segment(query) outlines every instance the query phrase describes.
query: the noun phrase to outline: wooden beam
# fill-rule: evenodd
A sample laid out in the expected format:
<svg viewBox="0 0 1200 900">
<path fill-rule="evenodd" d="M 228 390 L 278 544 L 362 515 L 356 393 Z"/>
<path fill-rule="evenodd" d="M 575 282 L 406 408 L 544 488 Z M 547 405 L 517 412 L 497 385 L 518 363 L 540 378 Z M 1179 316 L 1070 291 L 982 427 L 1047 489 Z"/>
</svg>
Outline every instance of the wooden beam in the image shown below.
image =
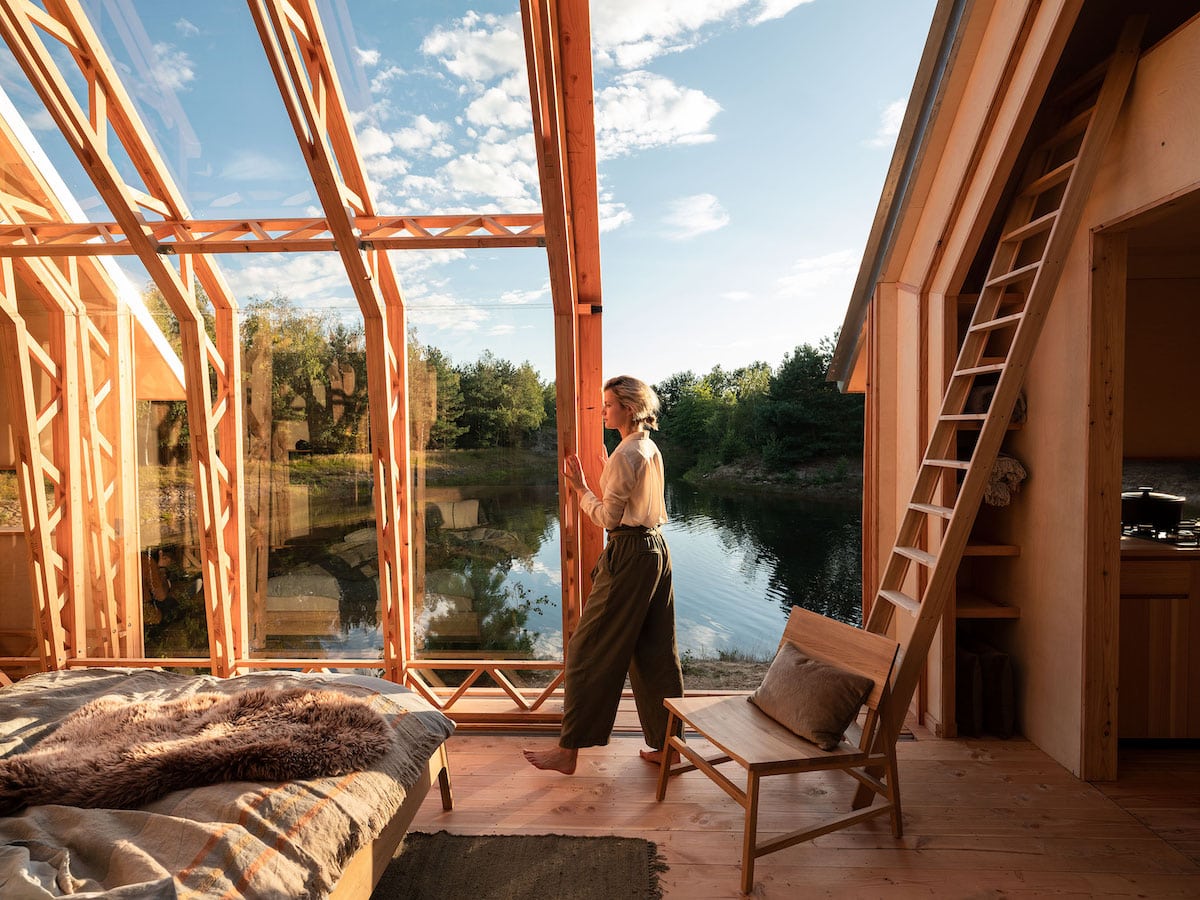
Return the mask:
<svg viewBox="0 0 1200 900">
<path fill-rule="evenodd" d="M 576 322 L 577 437 L 581 459 L 595 461 L 601 458 L 604 444 L 601 411 L 603 375 L 602 358 L 602 310 L 596 144 L 589 6 L 588 0 L 556 0 L 558 13 L 558 55 L 565 140 L 564 153 L 567 189 L 570 200 L 571 258 L 574 271 Z M 580 522 L 580 594 L 585 598 L 591 589 L 590 561 L 598 558 L 603 546 L 604 532 L 587 518 Z M 599 464 L 594 461 L 590 469 L 598 484 Z"/>
<path fill-rule="evenodd" d="M 573 245 L 566 180 L 563 125 L 556 67 L 557 39 L 556 12 L 552 0 L 522 0 L 521 8 L 534 135 L 545 224 L 548 265 L 554 312 L 556 406 L 563 634 L 564 656 L 582 610 L 581 511 L 563 476 L 563 465 L 569 456 L 580 452 L 577 417 L 578 413 L 577 330 L 578 302 L 573 267 Z M 595 464 L 581 455 L 590 482 L 596 483 Z"/>
<path fill-rule="evenodd" d="M 377 250 L 490 249 L 500 247 L 545 247 L 543 217 L 539 214 L 470 214 L 458 215 L 400 216 L 389 217 L 354 215 L 351 222 L 354 241 L 358 246 Z M 231 220 L 164 220 L 140 222 L 142 231 L 157 244 L 158 252 L 167 254 L 289 252 L 329 252 L 337 249 L 334 233 L 327 217 L 310 218 L 270 218 Z M 137 254 L 121 223 L 75 223 L 54 217 L 39 221 L 0 224 L 0 255 L 11 257 L 121 256 Z"/>
</svg>

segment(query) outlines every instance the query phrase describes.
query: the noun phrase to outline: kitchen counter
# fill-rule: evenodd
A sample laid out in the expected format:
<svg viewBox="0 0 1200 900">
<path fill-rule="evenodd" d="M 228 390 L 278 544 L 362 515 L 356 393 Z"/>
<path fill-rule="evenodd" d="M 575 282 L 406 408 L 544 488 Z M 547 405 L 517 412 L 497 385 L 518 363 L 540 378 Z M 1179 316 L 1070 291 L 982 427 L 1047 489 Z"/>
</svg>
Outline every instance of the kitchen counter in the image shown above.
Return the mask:
<svg viewBox="0 0 1200 900">
<path fill-rule="evenodd" d="M 1120 551 L 1122 559 L 1189 559 L 1200 558 L 1200 546 L 1185 547 L 1168 543 L 1123 535 L 1120 542 Z"/>
</svg>

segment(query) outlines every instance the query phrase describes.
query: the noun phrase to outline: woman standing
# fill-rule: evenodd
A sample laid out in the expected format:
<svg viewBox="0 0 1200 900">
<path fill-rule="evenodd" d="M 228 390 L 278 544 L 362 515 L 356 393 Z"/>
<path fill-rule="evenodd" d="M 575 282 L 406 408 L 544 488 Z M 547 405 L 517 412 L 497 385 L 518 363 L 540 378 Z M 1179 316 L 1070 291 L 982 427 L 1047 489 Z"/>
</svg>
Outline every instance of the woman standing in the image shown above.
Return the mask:
<svg viewBox="0 0 1200 900">
<path fill-rule="evenodd" d="M 658 528 L 666 521 L 663 460 L 648 431 L 657 427 L 658 397 L 648 385 L 630 376 L 618 376 L 604 383 L 602 415 L 605 427 L 620 432 L 621 440 L 601 472 L 599 497 L 588 488 L 579 458 L 574 454 L 564 462 L 564 475 L 570 488 L 578 495 L 583 513 L 609 533 L 605 548 L 593 571 L 593 584 L 577 629 L 568 644 L 564 690 L 564 717 L 557 747 L 523 752 L 534 767 L 572 774 L 576 769 L 578 748 L 608 744 L 625 679 L 629 676 L 643 733 L 651 749 L 640 751 L 645 760 L 658 764 L 666 741 L 667 714 L 662 700 L 683 695 L 682 673 L 677 651 L 670 552 Z"/>
</svg>

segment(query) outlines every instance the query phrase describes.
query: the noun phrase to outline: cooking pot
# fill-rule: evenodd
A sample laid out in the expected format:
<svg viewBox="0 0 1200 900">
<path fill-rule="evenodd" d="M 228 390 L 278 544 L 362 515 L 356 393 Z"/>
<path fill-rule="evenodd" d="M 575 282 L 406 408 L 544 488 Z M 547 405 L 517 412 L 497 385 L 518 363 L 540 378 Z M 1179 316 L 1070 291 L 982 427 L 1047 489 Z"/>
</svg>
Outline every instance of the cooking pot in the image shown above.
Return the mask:
<svg viewBox="0 0 1200 900">
<path fill-rule="evenodd" d="M 1178 529 L 1181 519 L 1182 508 L 1186 498 L 1156 491 L 1152 487 L 1140 486 L 1136 490 L 1126 491 L 1121 494 L 1121 518 L 1123 526 L 1139 526 L 1148 527 L 1156 531 L 1172 532 Z"/>
</svg>

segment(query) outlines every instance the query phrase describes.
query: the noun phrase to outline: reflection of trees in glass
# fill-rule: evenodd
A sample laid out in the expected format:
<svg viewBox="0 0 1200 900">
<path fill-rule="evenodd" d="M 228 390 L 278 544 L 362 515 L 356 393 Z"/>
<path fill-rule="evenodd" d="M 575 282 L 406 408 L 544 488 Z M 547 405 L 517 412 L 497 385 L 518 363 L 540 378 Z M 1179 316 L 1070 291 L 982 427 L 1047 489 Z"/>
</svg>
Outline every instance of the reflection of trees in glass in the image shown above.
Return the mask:
<svg viewBox="0 0 1200 900">
<path fill-rule="evenodd" d="M 174 657 L 207 656 L 209 652 L 206 614 L 200 583 L 200 571 L 186 566 L 181 546 L 168 546 L 142 552 L 145 653 L 149 657 Z"/>
<path fill-rule="evenodd" d="M 423 601 L 437 605 L 436 595 L 453 585 L 469 608 L 468 613 L 478 625 L 478 634 L 439 637 L 433 627 L 424 648 L 427 653 L 440 650 L 467 649 L 502 651 L 513 655 L 532 656 L 536 634 L 526 631 L 529 614 L 550 602 L 547 596 L 530 597 L 524 586 L 507 580 L 515 560 L 531 561 L 553 529 L 552 487 L 503 490 L 479 489 L 480 523 L 474 527 L 457 529 L 447 527 L 433 506 L 426 517 L 426 561 L 430 594 Z"/>
<path fill-rule="evenodd" d="M 771 567 L 770 585 L 786 599 L 782 603 L 785 615 L 793 604 L 857 625 L 861 620 L 861 518 L 857 505 L 815 500 L 758 496 L 749 504 L 743 495 L 732 496 L 692 489 L 687 484 L 669 483 L 667 504 L 672 518 L 685 523 L 689 517 L 706 516 L 719 523 L 730 541 L 730 558 L 737 554 L 740 566 L 749 571 L 765 565 Z"/>
<path fill-rule="evenodd" d="M 265 299 L 252 299 L 243 311 L 242 340 L 245 347 L 255 347 L 262 333 L 270 336 L 271 419 L 274 424 L 290 421 L 306 423 L 308 449 L 319 453 L 364 452 L 367 448 L 369 407 L 364 329 L 360 322 L 350 326 L 326 313 L 299 310 L 289 299 L 278 294 Z"/>
</svg>

